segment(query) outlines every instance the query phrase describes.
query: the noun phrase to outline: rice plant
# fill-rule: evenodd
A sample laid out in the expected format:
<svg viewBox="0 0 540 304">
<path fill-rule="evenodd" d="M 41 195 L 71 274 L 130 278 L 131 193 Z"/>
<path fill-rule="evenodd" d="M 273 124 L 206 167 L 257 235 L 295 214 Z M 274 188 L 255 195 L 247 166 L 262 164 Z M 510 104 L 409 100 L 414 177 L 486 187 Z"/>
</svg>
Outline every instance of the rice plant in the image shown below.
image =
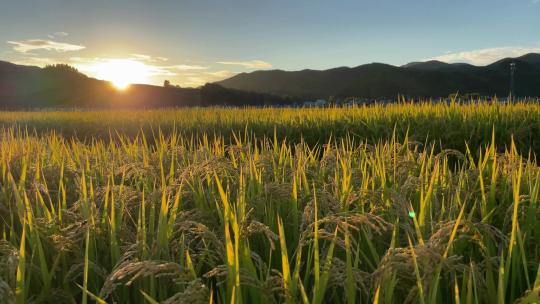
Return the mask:
<svg viewBox="0 0 540 304">
<path fill-rule="evenodd" d="M 505 105 L 439 105 L 426 103 L 344 109 L 199 109 L 128 113 L 0 113 L 4 126 L 0 134 L 0 301 L 15 303 L 349 303 L 538 303 L 540 288 L 540 174 L 533 148 L 525 149 L 536 137 L 519 133 L 538 129 L 540 106 L 527 104 Z M 113 114 L 126 119 L 125 125 L 116 125 Z M 436 124 L 449 123 L 445 130 L 437 130 Z M 85 136 L 71 136 L 81 129 Z M 469 130 L 475 130 L 469 138 L 463 135 Z"/>
</svg>

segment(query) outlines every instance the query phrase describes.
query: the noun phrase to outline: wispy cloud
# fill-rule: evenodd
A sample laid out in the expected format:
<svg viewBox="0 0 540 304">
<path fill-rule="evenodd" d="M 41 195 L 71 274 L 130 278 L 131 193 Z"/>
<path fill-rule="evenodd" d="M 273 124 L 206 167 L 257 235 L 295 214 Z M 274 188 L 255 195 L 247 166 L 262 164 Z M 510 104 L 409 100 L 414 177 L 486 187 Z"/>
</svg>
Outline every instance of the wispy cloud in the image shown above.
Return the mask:
<svg viewBox="0 0 540 304">
<path fill-rule="evenodd" d="M 156 56 L 152 56 L 144 54 L 132 54 L 130 55 L 137 59 L 149 62 L 164 62 L 168 60 L 168 58 L 164 57 Z"/>
<path fill-rule="evenodd" d="M 536 4 L 540 3 L 540 0 L 532 0 L 531 2 L 532 4 Z"/>
<path fill-rule="evenodd" d="M 437 60 L 450 63 L 462 62 L 477 65 L 487 65 L 501 59 L 508 57 L 518 57 L 530 53 L 540 53 L 540 45 L 536 46 L 528 47 L 505 47 L 489 48 L 459 52 L 455 52 L 429 58 L 426 60 Z"/>
<path fill-rule="evenodd" d="M 66 32 L 55 32 L 54 35 L 58 37 L 63 37 L 68 36 L 68 33 Z"/>
<path fill-rule="evenodd" d="M 203 70 L 208 69 L 208 67 L 199 65 L 180 64 L 163 66 L 164 62 L 168 61 L 169 59 L 165 57 L 147 55 L 145 54 L 130 54 L 131 58 L 138 61 L 142 61 L 146 63 L 151 63 L 160 68 L 166 70 L 172 71 L 176 70 L 180 71 L 195 70 Z"/>
<path fill-rule="evenodd" d="M 184 71 L 191 70 L 204 70 L 209 68 L 205 66 L 196 65 L 192 65 L 180 64 L 179 65 L 175 65 L 167 67 L 167 68 Z"/>
<path fill-rule="evenodd" d="M 261 60 L 253 60 L 249 61 L 223 61 L 217 62 L 218 64 L 231 65 L 236 65 L 251 69 L 263 69 L 270 68 L 273 66 L 269 63 Z"/>
<path fill-rule="evenodd" d="M 39 50 L 55 51 L 60 52 L 76 51 L 81 50 L 85 48 L 85 46 L 66 43 L 58 42 L 50 40 L 38 39 L 27 39 L 29 40 L 13 41 L 7 41 L 7 43 L 12 45 L 14 50 L 21 53 L 26 53 L 30 51 Z"/>
<path fill-rule="evenodd" d="M 120 61 L 129 61 L 136 62 L 137 69 L 150 78 L 138 81 L 141 83 L 151 83 L 157 85 L 161 85 L 166 78 L 174 84 L 178 84 L 184 87 L 197 87 L 203 85 L 208 82 L 220 80 L 236 73 L 226 71 L 212 72 L 205 71 L 210 67 L 197 65 L 177 64 L 165 65 L 163 60 L 156 59 L 164 57 L 156 57 L 148 55 L 136 54 L 132 54 L 124 58 L 102 57 L 70 57 L 68 63 L 76 67 L 76 68 L 92 77 L 103 79 L 103 76 L 100 76 L 100 72 L 106 68 L 111 62 Z"/>
<path fill-rule="evenodd" d="M 14 63 L 43 67 L 47 65 L 61 63 L 69 64 L 91 77 L 107 80 L 107 72 L 111 66 L 120 66 L 129 61 L 129 67 L 141 75 L 133 75 L 133 82 L 161 85 L 165 79 L 170 81 L 174 84 L 178 84 L 183 87 L 198 87 L 206 83 L 218 81 L 231 77 L 240 72 L 223 69 L 213 69 L 212 65 L 171 62 L 166 58 L 152 55 L 140 54 L 130 54 L 124 57 L 106 56 L 87 57 L 85 56 L 57 56 L 53 55 L 45 57 L 30 54 L 29 49 L 26 49 L 21 53 L 20 60 Z M 267 66 L 258 62 L 250 62 L 249 66 L 256 66 L 260 68 Z M 245 66 L 243 63 L 238 65 Z"/>
<path fill-rule="evenodd" d="M 55 32 L 55 33 L 48 35 L 47 36 L 52 39 L 56 37 L 64 37 L 68 36 L 68 33 L 66 32 Z"/>
<path fill-rule="evenodd" d="M 80 70 L 87 73 L 91 75 L 95 75 L 97 70 L 101 70 L 105 68 L 112 63 L 120 61 L 129 61 L 135 63 L 139 70 L 146 75 L 151 76 L 175 76 L 178 74 L 176 72 L 172 71 L 169 67 L 151 64 L 147 62 L 140 60 L 129 59 L 123 58 L 107 58 L 95 57 L 91 58 L 75 57 L 70 57 L 70 63 Z"/>
<path fill-rule="evenodd" d="M 214 80 L 219 80 L 234 76 L 235 75 L 239 73 L 235 72 L 234 72 L 226 70 L 221 70 L 223 71 L 208 72 L 205 74 L 210 76 L 213 78 L 217 78 Z"/>
</svg>

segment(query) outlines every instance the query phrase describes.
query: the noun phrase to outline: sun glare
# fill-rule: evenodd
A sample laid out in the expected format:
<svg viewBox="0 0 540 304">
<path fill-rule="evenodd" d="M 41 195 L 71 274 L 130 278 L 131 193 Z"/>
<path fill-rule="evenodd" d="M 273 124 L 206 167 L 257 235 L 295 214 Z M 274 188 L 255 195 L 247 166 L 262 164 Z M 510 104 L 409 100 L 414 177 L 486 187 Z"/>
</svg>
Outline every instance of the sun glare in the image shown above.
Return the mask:
<svg viewBox="0 0 540 304">
<path fill-rule="evenodd" d="M 97 62 L 85 67 L 85 70 L 89 71 L 95 77 L 102 80 L 110 81 L 115 88 L 122 90 L 128 88 L 130 84 L 139 83 L 147 83 L 151 74 L 150 68 L 143 63 L 132 59 L 112 59 L 101 62 Z"/>
</svg>

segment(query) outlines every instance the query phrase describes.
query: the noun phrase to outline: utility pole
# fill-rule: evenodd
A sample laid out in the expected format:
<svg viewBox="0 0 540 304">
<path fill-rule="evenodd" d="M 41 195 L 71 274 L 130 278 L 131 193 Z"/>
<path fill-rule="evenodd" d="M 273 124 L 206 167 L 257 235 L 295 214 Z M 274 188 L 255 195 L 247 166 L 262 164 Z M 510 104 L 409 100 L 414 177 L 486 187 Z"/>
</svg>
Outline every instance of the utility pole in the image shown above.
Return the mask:
<svg viewBox="0 0 540 304">
<path fill-rule="evenodd" d="M 510 64 L 510 94 L 509 101 L 512 101 L 514 97 L 515 93 L 514 88 L 514 76 L 516 68 L 516 64 L 513 62 L 511 63 Z"/>
</svg>

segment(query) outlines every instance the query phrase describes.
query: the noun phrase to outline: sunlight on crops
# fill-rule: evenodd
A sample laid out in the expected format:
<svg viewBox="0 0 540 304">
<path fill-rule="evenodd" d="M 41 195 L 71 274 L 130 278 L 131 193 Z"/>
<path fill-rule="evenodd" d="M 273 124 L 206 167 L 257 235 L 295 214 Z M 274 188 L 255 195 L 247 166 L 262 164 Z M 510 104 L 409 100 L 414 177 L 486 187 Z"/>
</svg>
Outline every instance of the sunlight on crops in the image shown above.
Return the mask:
<svg viewBox="0 0 540 304">
<path fill-rule="evenodd" d="M 536 303 L 540 287 L 540 210 L 538 206 L 540 171 L 535 158 L 525 147 L 534 145 L 529 132 L 540 129 L 540 106 L 531 104 L 503 105 L 412 105 L 408 104 L 340 109 L 197 109 L 124 112 L 94 112 L 0 113 L 0 210 L 0 297 L 10 303 L 40 302 L 165 303 L 275 303 L 404 303 L 460 302 L 465 303 Z"/>
</svg>

